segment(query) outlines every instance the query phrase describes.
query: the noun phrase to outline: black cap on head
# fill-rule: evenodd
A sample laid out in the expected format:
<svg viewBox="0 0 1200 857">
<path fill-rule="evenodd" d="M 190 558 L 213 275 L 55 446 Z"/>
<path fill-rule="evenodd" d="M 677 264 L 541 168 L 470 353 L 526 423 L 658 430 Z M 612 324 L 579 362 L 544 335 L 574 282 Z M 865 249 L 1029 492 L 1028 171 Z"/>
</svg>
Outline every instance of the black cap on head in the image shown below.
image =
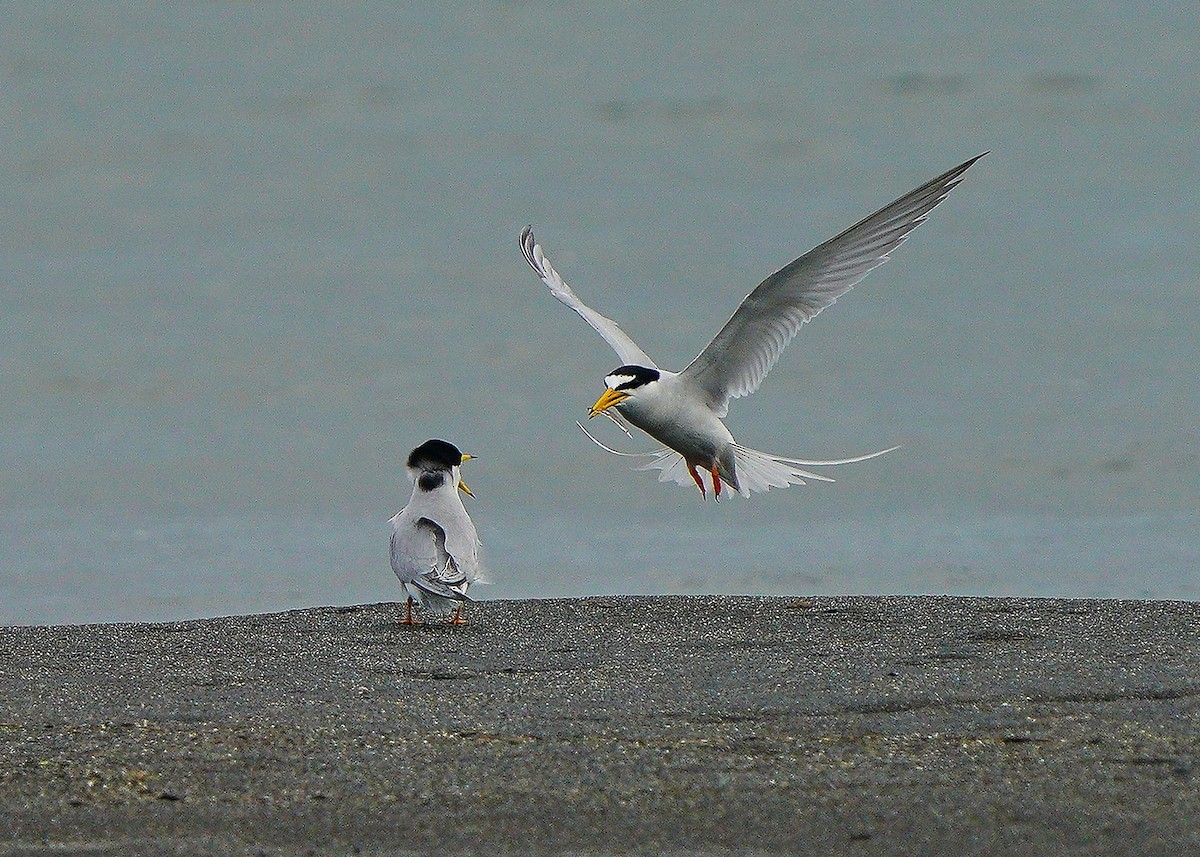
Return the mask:
<svg viewBox="0 0 1200 857">
<path fill-rule="evenodd" d="M 412 450 L 407 461 L 407 467 L 420 467 L 424 464 L 432 464 L 440 468 L 448 468 L 460 465 L 462 461 L 462 454 L 456 446 L 443 440 L 431 439 Z"/>
<path fill-rule="evenodd" d="M 619 390 L 627 390 L 636 388 L 657 380 L 662 376 L 658 369 L 635 365 L 623 365 L 609 373 L 609 376 L 625 376 L 631 378 L 612 389 Z"/>
</svg>

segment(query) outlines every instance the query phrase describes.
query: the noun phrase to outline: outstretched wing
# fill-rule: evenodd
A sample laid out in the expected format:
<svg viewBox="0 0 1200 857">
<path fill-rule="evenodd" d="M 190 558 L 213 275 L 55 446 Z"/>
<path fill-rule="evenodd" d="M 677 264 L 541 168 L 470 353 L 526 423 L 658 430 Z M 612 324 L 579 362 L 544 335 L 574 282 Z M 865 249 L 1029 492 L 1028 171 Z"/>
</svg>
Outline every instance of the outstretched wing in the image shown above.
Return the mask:
<svg viewBox="0 0 1200 857">
<path fill-rule="evenodd" d="M 744 300 L 727 323 L 681 375 L 705 395 L 710 406 L 724 416 L 730 398 L 745 396 L 755 391 L 800 327 L 845 293 L 885 260 L 948 194 L 983 153 L 937 177 L 905 195 L 769 276 Z"/>
<path fill-rule="evenodd" d="M 602 336 L 617 353 L 623 364 L 658 368 L 653 361 L 615 322 L 584 304 L 551 265 L 545 256 L 540 245 L 536 243 L 531 226 L 527 226 L 521 233 L 521 246 L 525 259 L 558 300 L 578 314 Z"/>
</svg>

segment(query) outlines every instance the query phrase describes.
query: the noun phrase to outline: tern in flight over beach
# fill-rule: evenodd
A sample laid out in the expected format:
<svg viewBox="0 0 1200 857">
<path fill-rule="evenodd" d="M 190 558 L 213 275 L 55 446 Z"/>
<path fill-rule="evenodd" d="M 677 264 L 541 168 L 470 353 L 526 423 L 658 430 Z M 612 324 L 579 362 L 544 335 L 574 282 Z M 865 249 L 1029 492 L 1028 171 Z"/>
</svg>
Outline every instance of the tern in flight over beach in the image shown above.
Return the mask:
<svg viewBox="0 0 1200 857">
<path fill-rule="evenodd" d="M 801 468 L 859 462 L 891 451 L 897 447 L 851 458 L 817 461 L 776 456 L 739 445 L 723 421 L 731 399 L 754 393 L 801 326 L 837 300 L 885 260 L 949 193 L 982 154 L 925 183 L 767 277 L 743 301 L 726 324 L 692 362 L 678 374 L 661 368 L 613 321 L 583 303 L 552 266 L 528 226 L 521 234 L 521 247 L 527 261 L 556 298 L 587 321 L 616 352 L 622 364 L 605 377 L 606 390 L 589 410 L 589 417 L 604 415 L 618 421 L 611 411 L 664 445 L 663 449 L 643 454 L 651 459 L 641 470 L 660 469 L 660 481 L 694 482 L 706 497 L 701 471 L 710 477 L 714 496 L 719 501 L 724 485 L 743 495 L 815 480 L 831 482 L 831 478 Z"/>
</svg>

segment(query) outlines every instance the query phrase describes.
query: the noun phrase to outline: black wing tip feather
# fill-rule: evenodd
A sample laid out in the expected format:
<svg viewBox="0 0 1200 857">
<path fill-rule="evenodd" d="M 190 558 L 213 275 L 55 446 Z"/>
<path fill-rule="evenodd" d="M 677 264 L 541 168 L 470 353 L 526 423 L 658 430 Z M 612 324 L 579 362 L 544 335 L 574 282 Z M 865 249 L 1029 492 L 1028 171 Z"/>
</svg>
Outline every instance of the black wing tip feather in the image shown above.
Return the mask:
<svg viewBox="0 0 1200 857">
<path fill-rule="evenodd" d="M 991 153 L 991 150 L 986 150 L 981 153 L 970 158 L 958 167 L 954 169 L 964 171 L 981 159 Z"/>
<path fill-rule="evenodd" d="M 530 266 L 540 275 L 542 275 L 542 270 L 535 260 L 534 254 L 535 240 L 531 223 L 522 230 L 520 238 L 522 250 L 524 257 Z"/>
<path fill-rule="evenodd" d="M 990 154 L 990 150 L 973 157 L 907 193 L 829 239 L 813 251 L 835 244 L 847 235 L 873 219 L 891 217 L 894 221 L 904 223 L 903 234 L 892 249 L 899 245 L 910 232 L 926 221 L 930 213 L 941 204 L 961 181 L 967 170 L 983 157 Z M 783 268 L 780 273 L 807 258 L 806 254 Z"/>
<path fill-rule="evenodd" d="M 935 186 L 944 184 L 944 190 L 948 192 L 960 182 L 963 175 L 978 161 L 990 153 L 990 149 L 971 158 L 928 183 L 927 186 Z"/>
<path fill-rule="evenodd" d="M 936 207 L 962 180 L 966 172 L 977 162 L 990 153 L 990 150 L 979 154 L 954 167 L 933 179 L 896 201 L 898 202 L 906 198 L 920 197 L 929 192 L 935 200 L 932 207 Z"/>
</svg>

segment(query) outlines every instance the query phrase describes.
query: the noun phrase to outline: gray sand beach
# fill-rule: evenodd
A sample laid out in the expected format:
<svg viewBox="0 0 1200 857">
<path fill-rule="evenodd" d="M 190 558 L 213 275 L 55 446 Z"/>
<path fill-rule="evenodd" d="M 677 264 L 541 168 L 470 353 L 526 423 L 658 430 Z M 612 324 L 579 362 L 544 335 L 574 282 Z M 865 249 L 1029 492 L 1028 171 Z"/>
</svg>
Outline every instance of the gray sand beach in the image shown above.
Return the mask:
<svg viewBox="0 0 1200 857">
<path fill-rule="evenodd" d="M 1200 852 L 1200 606 L 1188 603 L 910 597 L 607 597 L 576 600 L 498 601 L 473 604 L 467 628 L 399 626 L 400 604 L 380 604 L 173 623 L 1 628 L 0 854 L 985 854 L 1179 854 Z"/>
</svg>

